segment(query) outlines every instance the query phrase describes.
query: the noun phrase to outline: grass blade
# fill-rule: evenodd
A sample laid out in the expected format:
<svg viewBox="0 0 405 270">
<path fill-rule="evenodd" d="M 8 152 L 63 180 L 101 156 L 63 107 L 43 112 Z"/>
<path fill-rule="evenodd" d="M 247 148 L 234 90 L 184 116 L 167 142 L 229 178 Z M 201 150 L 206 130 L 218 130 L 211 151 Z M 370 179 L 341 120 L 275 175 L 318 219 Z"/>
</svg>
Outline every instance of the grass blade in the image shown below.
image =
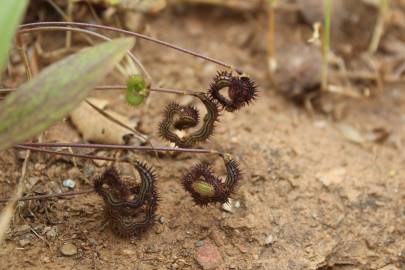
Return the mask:
<svg viewBox="0 0 405 270">
<path fill-rule="evenodd" d="M 6 0 L 0 0 L 0 27 L 1 31 L 0 40 L 0 73 L 6 61 L 9 52 L 16 29 L 21 20 L 26 8 L 27 4 L 27 0 L 18 0 L 14 1 Z"/>
</svg>

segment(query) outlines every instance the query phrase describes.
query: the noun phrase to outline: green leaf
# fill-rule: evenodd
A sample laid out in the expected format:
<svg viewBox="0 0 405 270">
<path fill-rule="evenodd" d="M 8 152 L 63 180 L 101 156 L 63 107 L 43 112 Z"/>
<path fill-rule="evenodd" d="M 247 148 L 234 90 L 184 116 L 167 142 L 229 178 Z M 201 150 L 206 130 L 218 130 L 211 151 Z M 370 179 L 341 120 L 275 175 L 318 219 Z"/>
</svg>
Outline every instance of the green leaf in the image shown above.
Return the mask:
<svg viewBox="0 0 405 270">
<path fill-rule="evenodd" d="M 140 75 L 132 75 L 128 80 L 127 85 L 126 100 L 129 104 L 133 106 L 137 106 L 143 103 L 144 99 L 149 95 L 148 89 L 147 88 L 145 79 Z"/>
<path fill-rule="evenodd" d="M 15 31 L 23 16 L 27 5 L 27 0 L 0 0 L 0 27 L 1 31 L 0 40 L 0 73 L 7 59 L 8 54 L 11 46 Z"/>
<path fill-rule="evenodd" d="M 123 38 L 103 43 L 94 47 L 84 49 L 73 55 L 69 56 L 45 69 L 38 75 L 11 94 L 0 104 L 0 150 L 29 139 L 47 128 L 55 122 L 60 120 L 78 105 L 87 96 L 88 92 L 98 84 L 113 68 L 133 45 L 133 39 Z"/>
</svg>

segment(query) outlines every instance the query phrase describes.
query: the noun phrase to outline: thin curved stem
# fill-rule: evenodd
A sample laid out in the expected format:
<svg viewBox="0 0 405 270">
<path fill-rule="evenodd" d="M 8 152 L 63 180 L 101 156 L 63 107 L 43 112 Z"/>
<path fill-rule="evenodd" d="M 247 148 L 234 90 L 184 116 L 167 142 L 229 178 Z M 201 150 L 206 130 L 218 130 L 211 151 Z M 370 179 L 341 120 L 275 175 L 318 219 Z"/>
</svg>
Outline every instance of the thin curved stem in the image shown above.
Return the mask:
<svg viewBox="0 0 405 270">
<path fill-rule="evenodd" d="M 86 23 L 70 22 L 39 22 L 35 23 L 24 24 L 20 26 L 20 29 L 25 29 L 29 28 L 31 29 L 38 28 L 46 26 L 73 26 L 81 28 L 92 28 L 99 29 L 116 32 L 146 40 L 160 45 L 168 47 L 187 54 L 212 62 L 227 68 L 233 69 L 239 73 L 243 73 L 240 69 L 236 68 L 231 65 L 224 62 L 204 55 L 184 48 L 178 46 L 170 43 L 153 38 L 142 34 L 121 29 L 113 27 L 93 24 Z"/>
<path fill-rule="evenodd" d="M 88 194 L 96 191 L 93 189 L 89 189 L 87 190 L 77 191 L 69 192 L 57 193 L 41 195 L 31 196 L 20 197 L 17 201 L 39 200 L 43 200 L 51 198 L 57 198 L 73 196 Z M 5 203 L 11 198 L 6 198 L 4 199 L 0 199 L 0 203 Z"/>
<path fill-rule="evenodd" d="M 19 35 L 20 34 L 39 31 L 56 31 L 54 30 L 70 31 L 82 33 L 94 36 L 104 40 L 110 40 L 112 39 L 96 32 L 91 31 L 84 29 L 74 27 L 60 26 L 48 26 L 46 27 L 39 27 L 26 29 L 22 29 L 18 30 Z M 141 71 L 145 76 L 148 82 L 152 84 L 152 79 L 149 73 L 146 69 L 141 62 L 132 52 L 128 51 L 127 53 L 131 60 L 133 60 L 138 67 L 139 67 Z"/>
<path fill-rule="evenodd" d="M 41 147 L 60 147 L 83 148 L 102 149 L 125 150 L 130 150 L 145 151 L 152 152 L 150 151 L 171 152 L 184 152 L 200 154 L 224 154 L 216 150 L 208 149 L 181 148 L 165 147 L 136 146 L 123 145 L 109 144 L 91 144 L 69 143 L 26 143 L 24 144 L 19 144 L 13 147 L 19 148 L 24 147 L 33 147 L 37 149 Z"/>
<path fill-rule="evenodd" d="M 156 87 L 151 87 L 148 89 L 152 92 L 156 92 L 172 94 L 191 95 L 193 95 L 198 92 L 191 90 L 181 90 L 168 88 Z M 101 85 L 103 86 L 98 86 L 93 89 L 102 91 L 109 90 L 120 90 L 127 89 L 127 85 Z M 13 91 L 17 90 L 17 88 L 1 88 L 0 90 L 0 94 L 3 93 L 9 93 Z"/>
<path fill-rule="evenodd" d="M 123 162 L 128 162 L 130 161 L 126 158 L 114 158 L 97 156 L 95 155 L 77 154 L 66 152 L 55 151 L 41 148 L 28 146 L 22 145 L 16 145 L 12 148 L 23 150 L 28 150 L 37 152 L 41 152 L 51 154 L 57 155 L 74 157 L 87 159 L 98 160 L 110 161 Z"/>
</svg>

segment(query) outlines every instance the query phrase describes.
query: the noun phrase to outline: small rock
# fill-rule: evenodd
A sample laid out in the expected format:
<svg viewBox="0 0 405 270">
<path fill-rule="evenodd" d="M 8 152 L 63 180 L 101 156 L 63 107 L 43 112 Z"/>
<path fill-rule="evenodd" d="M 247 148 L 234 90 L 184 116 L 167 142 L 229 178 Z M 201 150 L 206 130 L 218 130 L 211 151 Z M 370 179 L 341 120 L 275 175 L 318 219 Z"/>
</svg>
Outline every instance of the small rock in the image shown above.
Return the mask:
<svg viewBox="0 0 405 270">
<path fill-rule="evenodd" d="M 198 240 L 195 245 L 197 246 L 195 247 L 200 247 L 204 245 L 204 241 L 200 240 Z"/>
<path fill-rule="evenodd" d="M 239 200 L 237 202 L 236 200 L 234 207 L 236 208 L 240 208 L 241 204 Z"/>
<path fill-rule="evenodd" d="M 164 226 L 158 225 L 155 227 L 155 233 L 157 234 L 161 234 L 164 230 Z"/>
<path fill-rule="evenodd" d="M 322 56 L 321 51 L 318 47 L 304 43 L 300 43 L 287 46 L 280 50 L 276 57 L 277 67 L 273 73 L 273 79 L 277 91 L 288 98 L 297 100 L 299 101 L 304 99 L 309 94 L 319 90 L 321 76 L 322 70 L 321 71 Z"/>
<path fill-rule="evenodd" d="M 60 248 L 60 252 L 65 256 L 72 256 L 76 254 L 77 254 L 77 248 L 74 244 L 70 243 L 66 243 Z"/>
<path fill-rule="evenodd" d="M 96 246 L 97 245 L 97 241 L 93 238 L 89 238 L 88 240 L 89 242 L 92 246 Z"/>
<path fill-rule="evenodd" d="M 274 242 L 273 236 L 270 234 L 265 238 L 265 245 L 268 246 L 272 245 Z"/>
<path fill-rule="evenodd" d="M 232 199 L 230 198 L 229 197 L 228 202 L 222 204 L 222 209 L 227 212 L 233 213 L 234 212 L 233 208 L 233 204 L 234 204 Z"/>
<path fill-rule="evenodd" d="M 196 259 L 199 265 L 205 270 L 214 269 L 220 265 L 222 259 L 220 254 L 216 246 L 215 246 L 209 242 L 205 242 L 203 246 L 199 247 L 196 254 Z"/>
<path fill-rule="evenodd" d="M 123 251 L 122 249 L 122 254 L 130 256 L 134 255 L 136 253 L 132 250 L 128 249 L 124 249 Z"/>
<path fill-rule="evenodd" d="M 328 187 L 332 185 L 338 185 L 343 182 L 346 176 L 346 169 L 343 167 L 336 167 L 324 172 L 321 172 L 316 175 L 316 177 L 324 186 Z"/>
<path fill-rule="evenodd" d="M 68 188 L 70 189 L 74 189 L 76 185 L 76 182 L 73 180 L 71 179 L 67 179 L 63 181 L 63 186 Z"/>
<path fill-rule="evenodd" d="M 22 247 L 24 247 L 30 244 L 32 242 L 30 240 L 26 239 L 21 239 L 23 240 L 19 240 L 19 245 Z"/>
<path fill-rule="evenodd" d="M 247 253 L 248 251 L 247 247 L 245 245 L 241 244 L 236 244 L 237 247 L 241 253 Z"/>
<path fill-rule="evenodd" d="M 53 226 L 55 227 L 47 227 L 45 228 L 46 234 L 45 232 L 46 237 L 48 240 L 52 240 L 56 239 L 58 233 L 57 228 L 57 227 Z"/>
<path fill-rule="evenodd" d="M 148 245 L 145 250 L 146 253 L 155 253 L 159 252 L 159 250 L 157 246 L 155 245 Z"/>
<path fill-rule="evenodd" d="M 160 224 L 164 224 L 166 220 L 165 219 L 163 216 L 160 216 L 159 221 Z"/>
</svg>

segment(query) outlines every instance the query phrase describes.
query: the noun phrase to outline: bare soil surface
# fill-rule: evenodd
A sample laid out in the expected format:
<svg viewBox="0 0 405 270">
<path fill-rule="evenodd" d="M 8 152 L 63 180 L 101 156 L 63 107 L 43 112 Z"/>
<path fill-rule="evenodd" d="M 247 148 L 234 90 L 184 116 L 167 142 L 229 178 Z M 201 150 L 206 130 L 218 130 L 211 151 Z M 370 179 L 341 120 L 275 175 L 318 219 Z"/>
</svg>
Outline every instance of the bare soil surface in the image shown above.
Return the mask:
<svg viewBox="0 0 405 270">
<path fill-rule="evenodd" d="M 215 134 L 203 148 L 220 149 L 232 154 L 240 163 L 244 176 L 237 191 L 232 197 L 231 211 L 226 211 L 219 205 L 202 208 L 196 206 L 180 184 L 181 175 L 195 162 L 205 160 L 214 162 L 214 171 L 221 176 L 225 172 L 220 160 L 213 161 L 211 156 L 184 154 L 175 157 L 165 156 L 158 159 L 152 155 L 139 154 L 139 158 L 154 166 L 158 174 L 158 187 L 161 198 L 155 225 L 142 235 L 127 239 L 117 238 L 105 224 L 102 200 L 95 194 L 40 202 L 20 203 L 7 240 L 0 248 L 0 269 L 201 269 L 204 265 L 204 253 L 208 253 L 207 269 L 317 269 L 328 270 L 371 269 L 397 270 L 405 268 L 405 156 L 402 145 L 405 141 L 405 104 L 404 85 L 394 84 L 385 87 L 384 92 L 374 97 L 356 99 L 344 98 L 345 113 L 338 121 L 329 115 L 308 111 L 274 92 L 267 73 L 265 15 L 258 12 L 245 13 L 214 7 L 197 6 L 166 8 L 159 15 L 146 17 L 145 33 L 218 58 L 242 68 L 255 79 L 260 87 L 260 96 L 252 105 L 232 114 L 224 112 Z M 158 84 L 183 89 L 205 90 L 218 69 L 216 65 L 138 40 L 134 53 L 139 56 Z M 26 193 L 68 191 L 62 185 L 63 180 L 70 178 L 76 182 L 75 190 L 90 188 L 94 176 L 107 167 L 108 163 L 76 160 L 33 153 L 28 166 L 27 182 L 31 184 Z M 114 90 L 96 96 L 107 98 L 112 104 L 113 109 L 139 119 L 141 131 L 153 136 L 160 145 L 166 143 L 158 139 L 157 126 L 161 118 L 164 106 L 173 100 L 189 102 L 188 98 L 152 93 L 149 102 L 139 109 L 130 108 Z M 21 171 L 23 152 L 8 150 L 0 154 L 0 190 L 4 197 L 10 195 Z M 76 129 L 68 122 L 56 126 L 45 133 L 44 140 L 73 141 L 79 138 Z M 388 131 L 389 138 L 380 142 L 368 141 L 354 142 L 345 136 L 348 127 L 367 135 L 376 128 Z M 73 244 L 77 249 L 72 256 L 62 255 L 61 248 L 67 243 Z"/>
</svg>

